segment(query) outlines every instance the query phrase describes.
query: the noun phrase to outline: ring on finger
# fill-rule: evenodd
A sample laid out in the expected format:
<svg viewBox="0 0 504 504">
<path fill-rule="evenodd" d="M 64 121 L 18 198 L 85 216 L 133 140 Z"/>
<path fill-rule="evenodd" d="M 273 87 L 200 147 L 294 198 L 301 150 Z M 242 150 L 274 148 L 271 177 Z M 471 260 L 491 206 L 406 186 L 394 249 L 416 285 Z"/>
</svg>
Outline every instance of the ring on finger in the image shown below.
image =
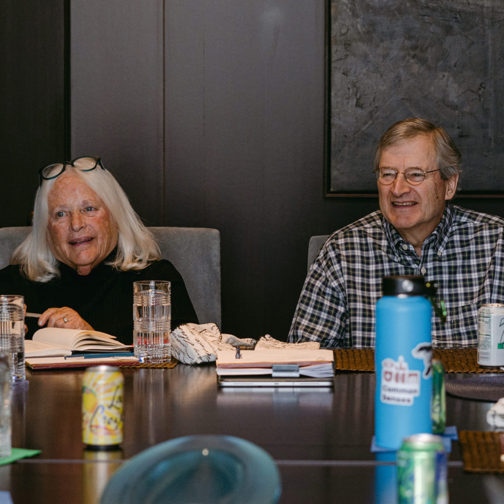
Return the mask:
<svg viewBox="0 0 504 504">
<path fill-rule="evenodd" d="M 65 317 L 64 316 L 63 321 L 65 324 L 68 322 L 68 319 Z"/>
</svg>

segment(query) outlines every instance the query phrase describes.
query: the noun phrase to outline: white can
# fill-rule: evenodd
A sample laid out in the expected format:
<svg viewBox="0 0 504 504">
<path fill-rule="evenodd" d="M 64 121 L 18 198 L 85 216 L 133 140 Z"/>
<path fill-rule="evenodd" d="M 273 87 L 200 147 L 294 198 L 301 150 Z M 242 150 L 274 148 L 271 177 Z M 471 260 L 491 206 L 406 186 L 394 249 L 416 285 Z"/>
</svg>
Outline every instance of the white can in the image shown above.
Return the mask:
<svg viewBox="0 0 504 504">
<path fill-rule="evenodd" d="M 500 366 L 504 366 L 504 304 L 487 304 L 480 307 L 478 314 L 478 364 L 482 366 L 487 366 L 491 367 Z"/>
</svg>

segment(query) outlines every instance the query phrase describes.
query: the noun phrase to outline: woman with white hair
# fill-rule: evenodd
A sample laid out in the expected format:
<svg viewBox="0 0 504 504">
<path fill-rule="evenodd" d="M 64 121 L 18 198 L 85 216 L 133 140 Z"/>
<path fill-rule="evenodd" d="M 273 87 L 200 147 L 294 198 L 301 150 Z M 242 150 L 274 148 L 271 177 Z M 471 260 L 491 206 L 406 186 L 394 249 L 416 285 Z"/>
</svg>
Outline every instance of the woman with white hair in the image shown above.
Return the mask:
<svg viewBox="0 0 504 504">
<path fill-rule="evenodd" d="M 185 322 L 197 322 L 197 318 L 181 276 L 169 261 L 160 259 L 160 251 L 154 239 L 131 206 L 125 193 L 110 172 L 104 168 L 100 158 L 80 157 L 70 162 L 52 164 L 40 170 L 40 183 L 35 200 L 32 231 L 14 252 L 9 266 L 0 271 L 0 292 L 23 294 L 28 311 L 43 313 L 38 321 L 38 326 L 60 327 L 76 329 L 95 329 L 117 336 L 120 341 L 131 345 L 133 328 L 132 317 L 132 283 L 137 280 L 167 280 L 171 282 L 173 327 Z"/>
</svg>

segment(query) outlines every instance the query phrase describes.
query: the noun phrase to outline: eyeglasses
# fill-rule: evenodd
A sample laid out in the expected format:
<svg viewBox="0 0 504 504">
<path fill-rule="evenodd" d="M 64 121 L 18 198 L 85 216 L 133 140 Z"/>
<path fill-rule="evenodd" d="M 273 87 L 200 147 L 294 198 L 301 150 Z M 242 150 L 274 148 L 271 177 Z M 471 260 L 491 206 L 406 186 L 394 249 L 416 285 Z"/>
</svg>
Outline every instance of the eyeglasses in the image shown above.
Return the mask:
<svg viewBox="0 0 504 504">
<path fill-rule="evenodd" d="M 105 169 L 99 157 L 82 156 L 68 162 L 60 163 L 54 163 L 44 167 L 39 170 L 40 184 L 41 184 L 43 180 L 49 180 L 54 179 L 61 175 L 65 170 L 67 166 L 72 166 L 84 172 L 94 171 L 99 165 L 103 170 Z"/>
<path fill-rule="evenodd" d="M 437 169 L 428 171 L 424 171 L 418 168 L 407 168 L 404 172 L 400 172 L 394 169 L 388 168 L 380 168 L 376 173 L 377 178 L 378 182 L 384 185 L 389 185 L 393 183 L 396 179 L 399 173 L 403 175 L 406 181 L 411 185 L 420 185 L 425 179 L 427 174 L 439 171 L 441 169 Z"/>
</svg>

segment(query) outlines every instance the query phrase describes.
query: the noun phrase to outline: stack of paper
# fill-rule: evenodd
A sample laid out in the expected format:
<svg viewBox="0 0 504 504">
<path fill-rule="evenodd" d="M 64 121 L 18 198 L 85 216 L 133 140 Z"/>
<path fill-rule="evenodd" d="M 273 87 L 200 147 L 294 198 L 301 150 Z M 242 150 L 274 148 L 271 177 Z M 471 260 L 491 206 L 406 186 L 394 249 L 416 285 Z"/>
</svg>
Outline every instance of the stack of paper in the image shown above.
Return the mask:
<svg viewBox="0 0 504 504">
<path fill-rule="evenodd" d="M 217 353 L 217 375 L 222 376 L 251 376 L 266 375 L 282 377 L 297 377 L 301 376 L 317 378 L 328 378 L 334 376 L 334 355 L 332 350 L 313 350 L 281 349 L 279 350 L 241 350 L 237 355 L 237 351 L 221 351 Z"/>
</svg>

